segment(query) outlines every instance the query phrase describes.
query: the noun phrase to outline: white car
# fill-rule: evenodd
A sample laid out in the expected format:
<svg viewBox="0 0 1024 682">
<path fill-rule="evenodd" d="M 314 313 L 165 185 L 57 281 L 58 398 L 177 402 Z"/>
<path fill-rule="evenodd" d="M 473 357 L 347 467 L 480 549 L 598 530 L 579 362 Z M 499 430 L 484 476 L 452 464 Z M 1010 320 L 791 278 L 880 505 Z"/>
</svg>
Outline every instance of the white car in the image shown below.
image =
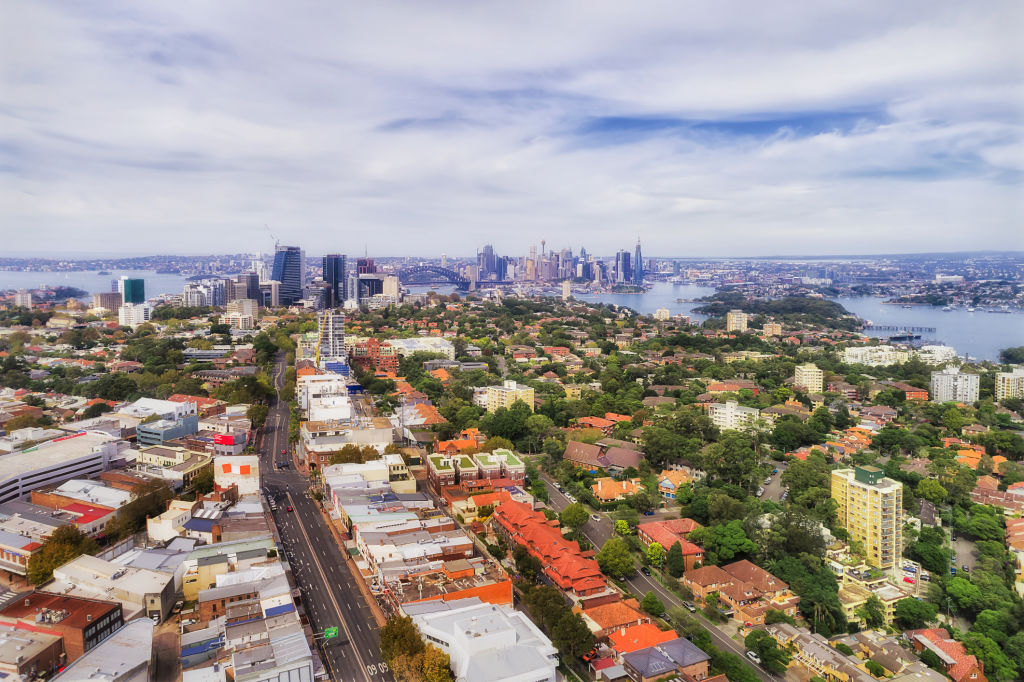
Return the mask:
<svg viewBox="0 0 1024 682">
<path fill-rule="evenodd" d="M 750 651 L 746 651 L 746 657 L 755 663 L 759 665 L 761 664 L 761 660 L 759 656 L 756 652 Z"/>
</svg>

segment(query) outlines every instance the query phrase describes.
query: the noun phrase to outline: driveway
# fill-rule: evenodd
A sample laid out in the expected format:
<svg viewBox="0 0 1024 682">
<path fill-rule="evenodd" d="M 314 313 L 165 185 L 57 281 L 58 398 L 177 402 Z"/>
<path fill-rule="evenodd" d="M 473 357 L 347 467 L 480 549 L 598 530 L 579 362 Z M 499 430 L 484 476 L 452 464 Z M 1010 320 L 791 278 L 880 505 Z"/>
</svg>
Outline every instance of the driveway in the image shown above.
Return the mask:
<svg viewBox="0 0 1024 682">
<path fill-rule="evenodd" d="M 772 479 L 769 485 L 765 486 L 765 493 L 761 499 L 771 500 L 777 502 L 780 500 L 784 487 L 782 483 L 782 475 L 786 469 L 786 463 L 776 463 L 775 468 L 778 468 L 779 472 L 772 475 Z M 763 480 L 759 483 L 763 484 Z"/>
</svg>

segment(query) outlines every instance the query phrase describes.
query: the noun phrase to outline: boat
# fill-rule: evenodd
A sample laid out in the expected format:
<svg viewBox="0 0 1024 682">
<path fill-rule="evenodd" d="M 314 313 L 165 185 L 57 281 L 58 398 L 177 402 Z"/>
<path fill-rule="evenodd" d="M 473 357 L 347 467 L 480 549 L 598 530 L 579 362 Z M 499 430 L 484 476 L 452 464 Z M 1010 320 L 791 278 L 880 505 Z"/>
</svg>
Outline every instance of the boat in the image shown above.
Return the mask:
<svg viewBox="0 0 1024 682">
<path fill-rule="evenodd" d="M 908 304 L 906 304 L 902 306 L 904 309 L 912 309 L 913 306 Z"/>
<path fill-rule="evenodd" d="M 98 277 L 99 276 L 107 276 L 111 275 L 111 273 L 106 271 L 101 271 L 97 272 Z"/>
<path fill-rule="evenodd" d="M 917 340 L 921 339 L 921 334 L 911 334 L 909 333 L 907 334 L 896 335 L 888 337 L 889 342 L 905 342 Z"/>
<path fill-rule="evenodd" d="M 968 307 L 966 310 L 969 312 L 975 312 L 975 308 L 973 307 Z"/>
<path fill-rule="evenodd" d="M 944 311 L 950 311 L 953 309 L 949 306 L 946 306 L 941 309 Z"/>
</svg>

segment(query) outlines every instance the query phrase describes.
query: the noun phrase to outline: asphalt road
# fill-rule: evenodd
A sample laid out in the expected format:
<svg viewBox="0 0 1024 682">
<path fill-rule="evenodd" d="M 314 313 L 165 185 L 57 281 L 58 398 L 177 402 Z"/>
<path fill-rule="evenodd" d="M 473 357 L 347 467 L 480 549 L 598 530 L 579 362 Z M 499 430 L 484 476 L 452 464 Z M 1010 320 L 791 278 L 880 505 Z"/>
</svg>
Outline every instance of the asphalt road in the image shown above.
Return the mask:
<svg viewBox="0 0 1024 682">
<path fill-rule="evenodd" d="M 715 645 L 720 649 L 729 651 L 741 657 L 760 679 L 766 682 L 784 682 L 785 678 L 771 674 L 759 666 L 753 665 L 745 656 L 745 648 L 701 616 L 698 612 L 697 616 L 709 633 Z M 649 591 L 653 591 L 666 606 L 682 606 L 682 601 L 667 589 L 653 576 L 649 577 L 638 572 L 637 576 L 626 581 L 634 593 L 641 596 Z M 601 514 L 599 522 L 590 517 L 581 530 L 598 551 L 612 535 L 614 530 L 612 519 Z M 555 511 L 560 511 L 570 504 L 569 500 L 559 491 L 556 484 L 546 476 L 543 477 L 548 488 L 550 499 L 550 505 Z M 640 521 L 656 519 L 654 517 L 642 517 Z"/>
<path fill-rule="evenodd" d="M 778 502 L 780 500 L 784 487 L 782 484 L 782 475 L 786 469 L 786 463 L 777 462 L 774 467 L 779 469 L 779 473 L 771 475 L 771 482 L 765 488 L 765 493 L 762 499 L 770 500 Z M 763 478 L 758 485 L 763 485 Z"/>
<path fill-rule="evenodd" d="M 337 626 L 340 630 L 339 637 L 329 640 L 318 639 L 321 656 L 334 681 L 376 682 L 395 679 L 380 658 L 379 632 L 370 607 L 365 601 L 340 549 L 325 524 L 315 501 L 307 496 L 308 479 L 292 469 L 281 469 L 280 464 L 291 461 L 291 457 L 280 452 L 288 449 L 289 405 L 273 401 L 260 441 L 262 488 L 278 502 L 278 510 L 273 514 L 313 630 L 321 634 L 326 627 Z M 284 353 L 278 355 L 274 377 L 275 387 L 280 388 L 283 381 Z"/>
</svg>

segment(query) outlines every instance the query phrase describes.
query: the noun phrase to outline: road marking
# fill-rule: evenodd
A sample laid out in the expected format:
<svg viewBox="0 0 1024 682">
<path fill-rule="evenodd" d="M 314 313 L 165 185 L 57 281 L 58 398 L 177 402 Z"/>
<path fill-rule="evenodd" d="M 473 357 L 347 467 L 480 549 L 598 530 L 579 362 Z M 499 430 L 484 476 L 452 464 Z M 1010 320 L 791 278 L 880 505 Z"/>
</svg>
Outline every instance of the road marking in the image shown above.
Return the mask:
<svg viewBox="0 0 1024 682">
<path fill-rule="evenodd" d="M 312 553 L 313 560 L 320 574 L 329 597 L 334 606 L 341 624 L 344 629 L 349 640 L 352 641 L 354 638 L 350 629 L 346 621 L 342 615 L 342 612 L 322 566 L 315 552 L 312 552 L 312 544 L 303 524 L 299 524 L 299 528 L 306 542 L 306 546 Z M 361 655 L 356 649 L 355 654 L 360 665 L 365 665 Z M 294 507 L 296 504 L 289 490 L 287 496 L 290 504 Z M 369 682 L 369 677 L 367 674 L 366 678 Z"/>
</svg>

